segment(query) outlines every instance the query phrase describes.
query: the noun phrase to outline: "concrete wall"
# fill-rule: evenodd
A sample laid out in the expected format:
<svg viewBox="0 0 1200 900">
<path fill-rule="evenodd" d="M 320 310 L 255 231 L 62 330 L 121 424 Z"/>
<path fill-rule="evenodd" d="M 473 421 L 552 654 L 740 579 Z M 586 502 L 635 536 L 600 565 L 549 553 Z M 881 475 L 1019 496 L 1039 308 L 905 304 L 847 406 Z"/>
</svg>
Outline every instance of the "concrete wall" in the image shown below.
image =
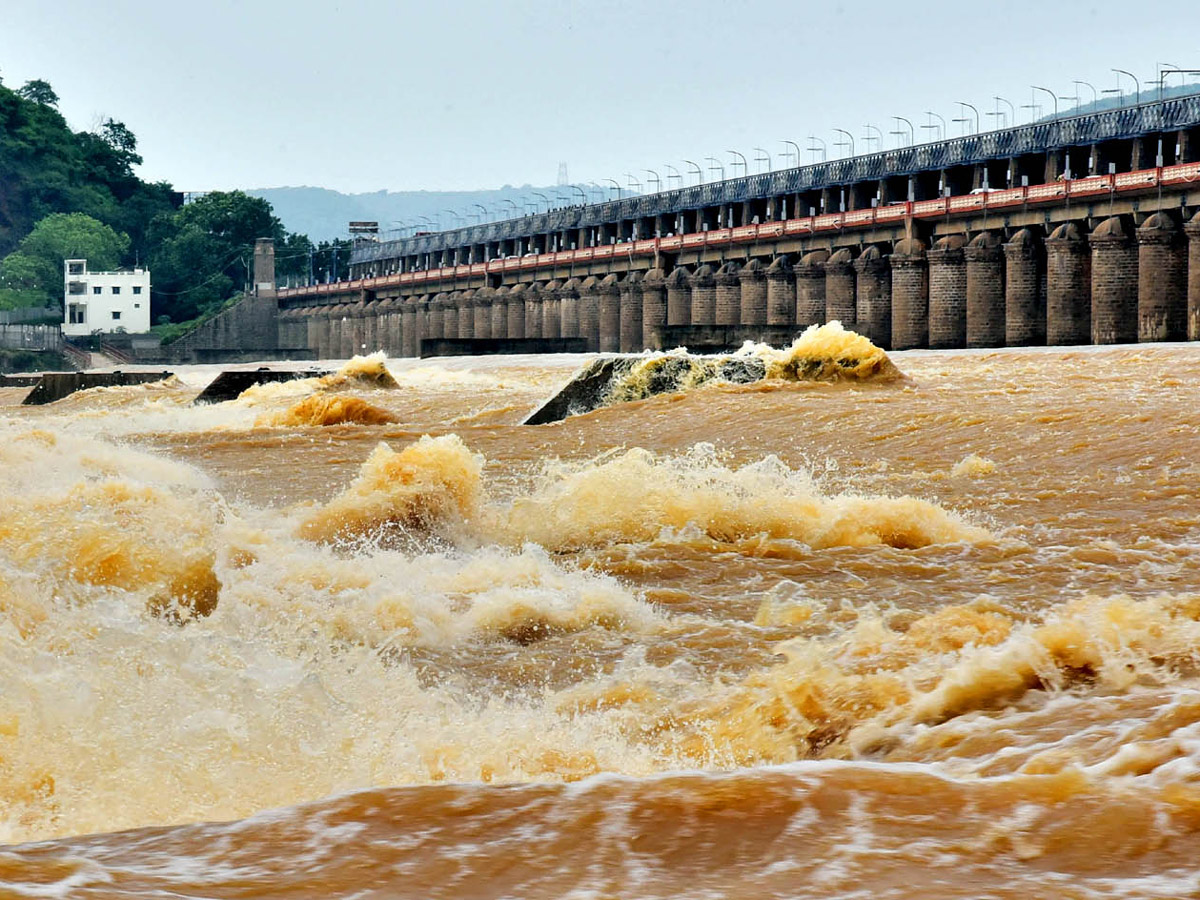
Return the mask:
<svg viewBox="0 0 1200 900">
<path fill-rule="evenodd" d="M 0 348 L 49 351 L 60 351 L 64 342 L 61 328 L 57 325 L 44 325 L 0 324 Z"/>
</svg>

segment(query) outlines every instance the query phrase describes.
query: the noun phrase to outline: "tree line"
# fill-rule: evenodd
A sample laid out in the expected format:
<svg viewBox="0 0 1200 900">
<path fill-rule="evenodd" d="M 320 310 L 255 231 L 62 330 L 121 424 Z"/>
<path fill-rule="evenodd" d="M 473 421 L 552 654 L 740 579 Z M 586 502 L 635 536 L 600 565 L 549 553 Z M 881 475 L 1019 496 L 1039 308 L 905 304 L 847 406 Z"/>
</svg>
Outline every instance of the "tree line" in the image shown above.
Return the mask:
<svg viewBox="0 0 1200 900">
<path fill-rule="evenodd" d="M 212 314 L 233 300 L 251 279 L 253 241 L 262 236 L 275 238 L 278 277 L 304 280 L 313 264 L 313 275 L 320 280 L 338 254 L 338 269 L 346 271 L 350 247 L 347 241 L 312 243 L 306 235 L 287 232 L 267 201 L 236 191 L 208 193 L 189 203 L 167 182 L 145 183 L 133 170 L 141 161 L 135 135 L 124 124 L 109 117 L 90 131 L 73 132 L 57 108 L 59 99 L 48 82 L 35 79 L 14 90 L 0 84 L 0 309 L 63 305 L 63 259 L 86 258 L 90 269 L 98 271 L 138 265 L 151 269 L 151 321 L 180 323 Z"/>
</svg>

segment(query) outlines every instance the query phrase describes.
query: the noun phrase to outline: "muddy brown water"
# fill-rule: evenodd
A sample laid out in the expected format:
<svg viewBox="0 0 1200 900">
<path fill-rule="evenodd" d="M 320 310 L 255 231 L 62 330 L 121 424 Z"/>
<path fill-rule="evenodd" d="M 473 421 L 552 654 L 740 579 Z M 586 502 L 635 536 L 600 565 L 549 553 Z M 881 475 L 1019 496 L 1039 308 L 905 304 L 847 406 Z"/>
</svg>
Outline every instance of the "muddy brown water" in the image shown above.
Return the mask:
<svg viewBox="0 0 1200 900">
<path fill-rule="evenodd" d="M 20 408 L 18 392 L 0 391 L 0 895 L 78 897 L 1182 897 L 1200 893 L 1200 354 L 1192 344 L 1135 347 L 893 353 L 903 381 L 702 386 L 532 428 L 518 422 L 572 375 L 582 357 L 387 361 L 399 387 L 382 390 L 358 379 L 273 385 L 212 408 L 189 405 L 215 369 L 187 368 L 170 384 L 87 392 L 43 408 Z"/>
</svg>

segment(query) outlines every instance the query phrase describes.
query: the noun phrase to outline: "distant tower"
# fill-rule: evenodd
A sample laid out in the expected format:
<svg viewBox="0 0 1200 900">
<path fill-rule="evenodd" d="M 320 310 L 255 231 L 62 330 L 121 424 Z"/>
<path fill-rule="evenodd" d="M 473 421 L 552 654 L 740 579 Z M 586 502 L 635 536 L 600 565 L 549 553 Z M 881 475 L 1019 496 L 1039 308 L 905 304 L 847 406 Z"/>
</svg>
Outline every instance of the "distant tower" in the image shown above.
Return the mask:
<svg viewBox="0 0 1200 900">
<path fill-rule="evenodd" d="M 557 186 L 564 187 L 569 185 L 568 166 L 567 161 L 563 161 L 558 164 Z"/>
</svg>

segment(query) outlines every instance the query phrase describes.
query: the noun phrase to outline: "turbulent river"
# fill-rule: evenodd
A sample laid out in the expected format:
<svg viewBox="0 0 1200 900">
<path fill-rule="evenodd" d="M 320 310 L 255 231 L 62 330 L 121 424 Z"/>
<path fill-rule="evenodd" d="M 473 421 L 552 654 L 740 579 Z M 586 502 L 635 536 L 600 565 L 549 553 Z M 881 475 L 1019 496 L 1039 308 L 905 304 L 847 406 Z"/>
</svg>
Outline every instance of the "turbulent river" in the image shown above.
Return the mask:
<svg viewBox="0 0 1200 900">
<path fill-rule="evenodd" d="M 784 364 L 754 385 L 717 384 L 616 404 L 548 426 L 519 424 L 585 361 L 574 356 L 352 361 L 335 376 L 257 387 L 226 404 L 190 404 L 217 369 L 185 366 L 166 384 L 86 391 L 45 407 L 19 407 L 23 390 L 0 391 L 0 897 L 571 898 L 750 897 L 989 898 L 1183 897 L 1200 895 L 1200 360 L 1195 344 L 1135 347 L 892 353 L 893 365 L 833 381 L 792 381 Z"/>
</svg>

